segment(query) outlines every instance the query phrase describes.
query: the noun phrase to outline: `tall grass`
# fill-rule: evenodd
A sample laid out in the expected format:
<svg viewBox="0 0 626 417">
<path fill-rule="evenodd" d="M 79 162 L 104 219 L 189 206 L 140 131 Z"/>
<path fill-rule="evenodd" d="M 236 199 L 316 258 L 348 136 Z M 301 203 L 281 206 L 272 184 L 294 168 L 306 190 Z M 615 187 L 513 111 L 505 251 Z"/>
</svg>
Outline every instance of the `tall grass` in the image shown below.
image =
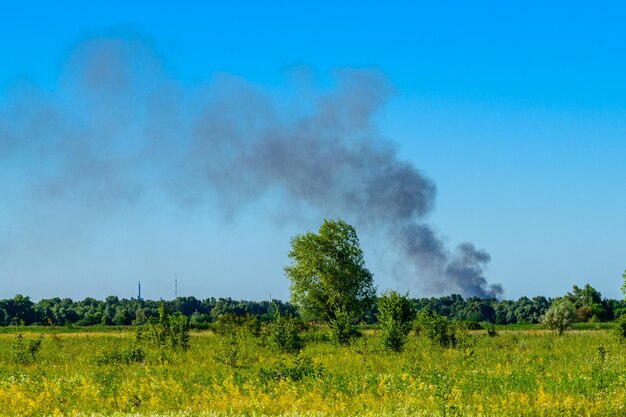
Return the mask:
<svg viewBox="0 0 626 417">
<path fill-rule="evenodd" d="M 34 363 L 24 364 L 12 360 L 11 349 L 15 342 L 15 334 L 0 334 L 0 415 L 16 416 L 65 415 L 163 415 L 182 416 L 265 415 L 474 416 L 533 416 L 572 415 L 615 416 L 626 415 L 626 345 L 610 331 L 574 331 L 558 337 L 546 331 L 498 329 L 498 336 L 490 338 L 486 332 L 471 332 L 461 347 L 445 348 L 434 344 L 424 336 L 411 335 L 402 353 L 384 350 L 378 333 L 368 331 L 349 346 L 339 346 L 318 336 L 305 337 L 307 344 L 301 353 L 279 353 L 263 336 L 237 335 L 238 353 L 243 358 L 233 365 L 219 359 L 224 337 L 207 332 L 193 332 L 189 350 L 183 351 L 144 346 L 145 356 L 133 361 L 104 361 L 102 357 L 115 357 L 111 352 L 131 352 L 137 344 L 133 332 L 65 333 L 46 334 Z M 23 331 L 25 338 L 36 337 Z"/>
</svg>

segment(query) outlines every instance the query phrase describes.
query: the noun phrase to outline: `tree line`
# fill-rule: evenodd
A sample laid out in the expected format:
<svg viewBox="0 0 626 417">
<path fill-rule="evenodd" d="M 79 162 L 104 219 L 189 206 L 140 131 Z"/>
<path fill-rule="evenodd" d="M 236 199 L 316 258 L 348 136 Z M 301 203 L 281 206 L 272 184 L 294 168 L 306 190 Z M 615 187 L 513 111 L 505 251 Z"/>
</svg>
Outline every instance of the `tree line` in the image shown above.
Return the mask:
<svg viewBox="0 0 626 417">
<path fill-rule="evenodd" d="M 67 298 L 51 298 L 33 302 L 29 297 L 17 294 L 14 298 L 0 300 L 0 325 L 53 325 L 58 326 L 69 325 L 84 326 L 145 324 L 150 317 L 158 317 L 161 303 L 170 311 L 187 316 L 192 327 L 200 327 L 219 320 L 223 315 L 230 314 L 243 317 L 249 315 L 263 321 L 272 321 L 276 315 L 299 317 L 301 312 L 295 304 L 278 300 L 260 301 L 234 300 L 230 298 L 216 298 L 198 299 L 192 296 L 177 298 L 173 300 L 148 300 L 128 299 L 110 296 L 100 301 L 90 297 L 77 301 Z M 454 294 L 448 296 L 410 299 L 416 312 L 433 312 L 452 320 L 500 324 L 537 323 L 556 299 L 538 296 L 532 298 L 522 297 L 517 300 L 482 299 L 474 297 L 464 298 L 460 295 Z M 600 321 L 611 321 L 626 313 L 626 301 L 603 298 L 599 292 L 588 284 L 581 288 L 576 286 L 564 296 L 576 307 L 576 322 Z M 378 302 L 363 313 L 358 322 L 373 324 L 378 322 Z"/>
<path fill-rule="evenodd" d="M 297 309 L 295 305 L 278 300 L 268 301 L 256 301 L 234 300 L 230 298 L 209 298 L 202 300 L 192 296 L 177 298 L 173 300 L 149 300 L 132 298 L 128 299 L 110 295 L 103 300 L 99 300 L 89 297 L 77 302 L 69 298 L 57 298 L 43 299 L 37 302 L 31 301 L 29 297 L 18 294 L 11 299 L 0 299 L 0 325 L 52 325 L 57 326 L 70 325 L 83 326 L 106 325 L 135 325 L 145 324 L 150 318 L 159 316 L 159 309 L 162 305 L 169 311 L 188 317 L 192 326 L 216 321 L 225 314 L 240 316 L 249 315 L 268 322 L 277 312 L 287 315 L 297 315 Z"/>
<path fill-rule="evenodd" d="M 192 296 L 166 301 L 157 301 L 137 299 L 121 299 L 112 295 L 101 301 L 90 297 L 76 302 L 68 298 L 43 299 L 34 304 L 27 296 L 17 295 L 11 299 L 0 300 L 0 325 L 76 325 L 80 326 L 145 324 L 152 317 L 158 317 L 160 307 L 187 318 L 191 326 L 202 327 L 219 320 L 226 315 L 236 317 L 251 317 L 263 321 L 270 321 L 280 316 L 295 317 L 302 316 L 303 320 L 328 324 L 336 339 L 347 341 L 353 336 L 355 323 L 361 323 L 394 322 L 410 313 L 423 313 L 458 321 L 498 324 L 538 323 L 554 302 L 567 301 L 568 316 L 579 322 L 596 321 L 610 321 L 626 315 L 626 300 L 612 300 L 603 298 L 599 292 L 588 284 L 581 288 L 575 285 L 565 296 L 554 299 L 539 296 L 531 298 L 522 297 L 515 301 L 472 297 L 465 299 L 460 295 L 412 299 L 389 291 L 377 298 L 372 275 L 365 266 L 363 254 L 355 228 L 341 219 L 333 220 L 325 219 L 316 234 L 310 232 L 292 237 L 289 255 L 291 263 L 284 268 L 286 276 L 291 282 L 291 302 L 273 301 L 236 301 L 229 298 L 211 298 L 200 300 Z M 622 289 L 626 295 L 626 271 Z"/>
</svg>

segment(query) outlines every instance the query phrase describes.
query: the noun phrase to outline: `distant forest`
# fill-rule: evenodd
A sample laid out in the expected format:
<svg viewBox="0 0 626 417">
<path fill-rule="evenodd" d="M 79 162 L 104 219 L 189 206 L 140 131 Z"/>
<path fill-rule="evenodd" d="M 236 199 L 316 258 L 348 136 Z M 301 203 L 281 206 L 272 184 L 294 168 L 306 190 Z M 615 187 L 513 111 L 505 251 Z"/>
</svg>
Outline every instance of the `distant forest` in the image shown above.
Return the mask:
<svg viewBox="0 0 626 417">
<path fill-rule="evenodd" d="M 298 308 L 293 304 L 279 300 L 265 301 L 234 300 L 230 298 L 209 298 L 202 300 L 190 296 L 164 301 L 132 299 L 121 299 L 116 296 L 110 296 L 103 300 L 87 298 L 81 301 L 74 301 L 68 298 L 43 299 L 35 303 L 27 296 L 17 295 L 11 299 L 0 300 L 0 325 L 84 326 L 105 325 L 126 325 L 141 324 L 158 315 L 159 306 L 163 303 L 170 312 L 186 315 L 193 327 L 203 328 L 226 314 L 241 316 L 251 315 L 262 321 L 271 321 L 277 314 L 299 316 Z M 539 296 L 531 298 L 522 297 L 517 300 L 484 299 L 473 297 L 464 298 L 458 294 L 449 296 L 412 299 L 416 312 L 432 311 L 455 320 L 500 324 L 537 323 L 555 299 Z M 564 296 L 574 304 L 578 322 L 598 321 L 611 321 L 626 313 L 626 301 L 605 299 L 590 284 L 582 288 L 576 286 Z M 377 312 L 375 308 L 362 314 L 361 322 L 371 324 L 376 323 Z"/>
</svg>

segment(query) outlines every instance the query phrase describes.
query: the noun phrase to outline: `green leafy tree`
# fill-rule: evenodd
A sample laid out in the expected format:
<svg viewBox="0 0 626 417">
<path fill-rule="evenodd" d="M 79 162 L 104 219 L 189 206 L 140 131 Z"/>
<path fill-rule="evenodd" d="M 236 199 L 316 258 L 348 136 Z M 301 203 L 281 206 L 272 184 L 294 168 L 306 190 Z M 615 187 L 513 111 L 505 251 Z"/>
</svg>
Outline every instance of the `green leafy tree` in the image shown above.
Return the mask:
<svg viewBox="0 0 626 417">
<path fill-rule="evenodd" d="M 570 327 L 571 323 L 576 319 L 576 311 L 573 303 L 566 298 L 556 300 L 541 319 L 541 323 L 547 328 L 551 330 L 557 331 L 559 335 L 562 335 L 565 330 Z"/>
<path fill-rule="evenodd" d="M 572 302 L 576 310 L 576 321 L 581 322 L 586 322 L 590 320 L 595 321 L 599 321 L 604 320 L 607 314 L 605 306 L 602 299 L 601 293 L 588 284 L 586 284 L 584 288 L 580 288 L 576 285 L 573 286 L 573 290 L 564 297 Z"/>
<path fill-rule="evenodd" d="M 24 296 L 18 293 L 13 299 L 8 300 L 5 308 L 11 320 L 11 324 L 16 325 L 29 325 L 35 321 L 36 315 L 33 303 L 28 296 Z"/>
<path fill-rule="evenodd" d="M 407 295 L 404 296 L 394 291 L 389 291 L 381 296 L 378 300 L 378 309 L 379 311 L 378 318 L 380 325 L 383 344 L 386 348 L 397 352 L 402 351 L 413 324 L 412 322 L 415 316 L 413 306 Z"/>
<path fill-rule="evenodd" d="M 621 288 L 625 296 L 625 301 L 626 299 L 626 270 L 625 270 L 623 275 L 622 275 L 624 282 Z"/>
<path fill-rule="evenodd" d="M 115 311 L 115 313 L 112 319 L 112 323 L 116 325 L 130 325 L 132 322 L 132 316 L 131 314 L 126 308 L 122 307 L 118 307 Z"/>
<path fill-rule="evenodd" d="M 324 220 L 317 234 L 309 233 L 294 236 L 291 241 L 291 249 L 288 254 L 292 263 L 284 269 L 287 276 L 291 281 L 291 298 L 307 318 L 339 326 L 342 332 L 350 333 L 350 329 L 344 329 L 346 321 L 353 322 L 361 317 L 373 303 L 375 292 L 372 274 L 365 268 L 362 249 L 361 251 L 355 228 L 342 220 Z"/>
</svg>

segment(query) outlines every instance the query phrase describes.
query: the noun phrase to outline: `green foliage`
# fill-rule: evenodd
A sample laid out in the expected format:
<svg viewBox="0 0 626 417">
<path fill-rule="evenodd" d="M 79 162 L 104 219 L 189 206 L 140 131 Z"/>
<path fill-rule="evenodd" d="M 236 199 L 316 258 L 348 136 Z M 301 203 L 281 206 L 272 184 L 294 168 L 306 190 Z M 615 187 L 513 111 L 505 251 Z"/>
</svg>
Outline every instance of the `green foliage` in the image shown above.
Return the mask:
<svg viewBox="0 0 626 417">
<path fill-rule="evenodd" d="M 11 356 L 16 363 L 24 365 L 34 363 L 36 359 L 36 353 L 40 350 L 44 337 L 41 333 L 33 339 L 25 339 L 21 333 L 18 333 L 11 350 Z"/>
<path fill-rule="evenodd" d="M 412 322 L 415 316 L 412 304 L 408 298 L 408 295 L 403 296 L 394 291 L 390 291 L 382 295 L 378 300 L 378 320 L 380 324 L 381 334 L 383 345 L 388 349 L 398 352 L 402 351 L 406 342 L 409 333 L 412 327 Z"/>
<path fill-rule="evenodd" d="M 207 314 L 197 312 L 193 312 L 190 317 L 190 326 L 195 329 L 200 329 L 205 330 L 210 327 L 211 316 Z"/>
<path fill-rule="evenodd" d="M 309 319 L 329 323 L 339 331 L 342 341 L 347 334 L 346 319 L 352 322 L 359 319 L 373 303 L 375 292 L 372 274 L 365 268 L 363 255 L 355 229 L 342 220 L 324 220 L 318 234 L 310 233 L 293 237 L 291 241 L 291 249 L 288 254 L 292 263 L 284 269 L 287 276 L 291 281 L 291 297 L 293 301 Z"/>
<path fill-rule="evenodd" d="M 426 335 L 431 341 L 443 347 L 455 347 L 465 338 L 467 333 L 466 329 L 461 323 L 453 322 L 446 317 L 437 314 L 433 312 L 423 312 L 418 316 L 417 325 Z"/>
<path fill-rule="evenodd" d="M 330 327 L 331 339 L 336 343 L 342 345 L 349 345 L 353 339 L 357 337 L 359 333 L 353 324 L 351 315 L 343 310 L 339 310 L 335 313 L 335 317 L 329 323 Z"/>
<path fill-rule="evenodd" d="M 223 335 L 230 334 L 234 332 L 241 331 L 256 337 L 260 335 L 261 331 L 261 323 L 258 317 L 248 314 L 242 316 L 230 313 L 225 313 L 219 317 L 218 321 L 213 327 L 216 333 Z"/>
<path fill-rule="evenodd" d="M 213 330 L 217 333 L 217 344 L 213 354 L 213 359 L 229 367 L 237 369 L 248 367 L 253 361 L 253 353 L 261 346 L 261 342 L 258 337 L 260 334 L 260 323 L 256 317 L 249 315 L 243 316 L 227 313 L 221 315 Z"/>
<path fill-rule="evenodd" d="M 171 315 L 163 303 L 159 308 L 159 317 L 148 319 L 146 337 L 149 342 L 161 348 L 168 347 L 175 349 L 179 349 L 184 351 L 189 349 L 190 345 L 190 330 L 189 321 L 187 317 L 179 314 Z"/>
<path fill-rule="evenodd" d="M 114 356 L 100 365 L 94 362 L 94 349 L 108 352 L 133 346 L 133 329 L 100 328 L 97 332 L 85 331 L 70 333 L 62 328 L 39 327 L 31 329 L 47 334 L 34 366 L 13 366 L 9 354 L 17 333 L 0 336 L 0 415 L 21 416 L 73 415 L 96 416 L 146 416 L 150 415 L 187 416 L 279 415 L 336 416 L 577 416 L 581 415 L 622 416 L 626 393 L 624 343 L 617 340 L 607 326 L 595 331 L 576 331 L 564 339 L 536 331 L 536 326 L 498 328 L 500 336 L 490 339 L 484 334 L 472 333 L 467 336 L 469 349 L 443 349 L 426 337 L 409 335 L 403 352 L 391 355 L 379 349 L 380 336 L 367 331 L 351 349 L 339 348 L 325 339 L 312 340 L 298 355 L 281 354 L 240 329 L 235 367 L 229 367 L 213 359 L 225 337 L 206 333 L 194 338 L 192 349 L 183 355 L 167 350 L 168 361 L 158 359 L 159 350 L 143 346 L 147 355 L 143 363 L 126 365 Z M 53 333 L 62 333 L 63 350 L 54 349 Z M 328 335 L 312 325 L 305 334 Z M 34 337 L 24 333 L 26 339 Z"/>
<path fill-rule="evenodd" d="M 172 348 L 178 348 L 184 351 L 188 350 L 190 347 L 190 329 L 189 320 L 186 316 L 179 314 L 172 316 L 170 320 L 170 344 Z"/>
<path fill-rule="evenodd" d="M 286 363 L 280 359 L 277 363 L 270 367 L 261 368 L 258 373 L 260 382 L 266 386 L 269 381 L 273 382 L 281 380 L 301 381 L 304 377 L 321 378 L 324 370 L 323 364 L 315 365 L 311 357 L 301 353 L 295 357 L 292 364 Z"/>
<path fill-rule="evenodd" d="M 0 307 L 0 326 L 4 326 L 8 324 L 9 315 L 5 309 Z"/>
<path fill-rule="evenodd" d="M 277 311 L 275 319 L 270 325 L 270 332 L 269 339 L 271 344 L 277 349 L 282 352 L 296 352 L 300 350 L 304 347 L 303 339 L 300 335 L 301 327 L 301 323 L 296 319 L 290 316 L 283 316 Z"/>
<path fill-rule="evenodd" d="M 622 315 L 616 322 L 616 327 L 615 329 L 616 333 L 620 339 L 626 339 L 626 315 Z"/>
<path fill-rule="evenodd" d="M 494 324 L 488 323 L 486 325 L 486 330 L 489 337 L 494 337 L 498 336 L 498 333 Z"/>
<path fill-rule="evenodd" d="M 65 330 L 80 331 L 99 331 L 106 326 L 116 325 L 120 327 L 130 324 L 139 325 L 146 324 L 150 317 L 158 317 L 161 302 L 173 314 L 182 314 L 190 318 L 190 324 L 193 328 L 202 329 L 210 328 L 225 314 L 233 314 L 244 318 L 248 313 L 263 322 L 271 322 L 277 309 L 284 315 L 298 316 L 297 306 L 291 303 L 283 303 L 278 300 L 268 301 L 256 301 L 234 300 L 230 298 L 210 298 L 199 300 L 193 297 L 179 297 L 175 300 L 165 301 L 126 299 L 110 296 L 103 300 L 98 300 L 88 297 L 81 301 L 73 301 L 68 298 L 57 298 L 43 299 L 34 303 L 27 297 L 18 295 L 10 299 L 0 299 L 0 332 L 5 331 L 16 333 L 24 330 L 16 328 L 21 325 L 32 326 L 28 332 L 39 332 L 40 326 L 65 326 Z M 521 297 L 517 300 L 480 299 L 475 297 L 464 298 L 456 293 L 448 296 L 412 299 L 416 311 L 432 311 L 456 321 L 490 322 L 498 325 L 511 324 L 538 323 L 552 302 L 544 296 Z M 566 295 L 574 304 L 577 311 L 577 322 L 607 322 L 619 318 L 626 310 L 626 299 L 602 299 L 600 293 L 588 285 L 576 287 Z M 353 322 L 375 323 L 376 307 L 368 306 Z M 1 326 L 14 326 L 12 330 Z"/>
<path fill-rule="evenodd" d="M 564 298 L 562 299 L 556 300 L 541 319 L 541 323 L 548 329 L 555 331 L 561 336 L 565 330 L 570 327 L 571 323 L 576 319 L 576 311 L 572 302 Z"/>
<path fill-rule="evenodd" d="M 591 321 L 596 322 L 604 320 L 607 315 L 606 307 L 602 299 L 601 293 L 588 284 L 586 284 L 584 288 L 580 288 L 576 285 L 573 286 L 573 290 L 567 294 L 564 298 L 568 299 L 574 305 L 576 312 L 576 322 L 584 322 Z"/>
<path fill-rule="evenodd" d="M 475 321 L 457 321 L 457 323 L 462 323 L 468 331 L 469 330 L 483 330 L 483 326 L 479 323 Z"/>
<path fill-rule="evenodd" d="M 96 357 L 96 363 L 99 365 L 122 364 L 140 363 L 144 362 L 146 355 L 145 351 L 140 347 L 129 347 L 120 351 L 116 348 L 100 352 Z"/>
<path fill-rule="evenodd" d="M 626 270 L 625 270 L 622 276 L 623 280 L 624 280 L 623 284 L 621 288 L 623 293 L 624 293 L 625 299 L 626 301 Z"/>
<path fill-rule="evenodd" d="M 258 341 L 248 334 L 241 328 L 232 328 L 232 332 L 218 335 L 216 346 L 213 352 L 213 359 L 231 368 L 248 368 L 253 361 L 253 352 L 257 351 L 259 346 Z"/>
</svg>

